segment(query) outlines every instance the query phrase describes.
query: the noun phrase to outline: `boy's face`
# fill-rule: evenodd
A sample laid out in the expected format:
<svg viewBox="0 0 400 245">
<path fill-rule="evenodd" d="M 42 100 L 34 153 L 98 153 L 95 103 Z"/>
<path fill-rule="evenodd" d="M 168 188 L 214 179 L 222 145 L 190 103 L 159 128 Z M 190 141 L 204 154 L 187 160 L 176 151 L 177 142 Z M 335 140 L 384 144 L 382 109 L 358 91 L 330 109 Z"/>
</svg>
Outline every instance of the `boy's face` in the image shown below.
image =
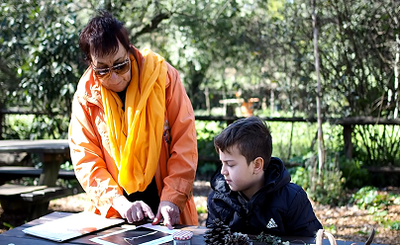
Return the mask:
<svg viewBox="0 0 400 245">
<path fill-rule="evenodd" d="M 232 191 L 240 191 L 250 199 L 259 189 L 261 185 L 259 176 L 255 174 L 254 161 L 248 165 L 246 159 L 240 152 L 236 145 L 229 149 L 230 153 L 219 150 L 219 154 L 222 165 L 221 174 L 224 175 L 225 179 L 227 183 L 230 187 Z"/>
</svg>

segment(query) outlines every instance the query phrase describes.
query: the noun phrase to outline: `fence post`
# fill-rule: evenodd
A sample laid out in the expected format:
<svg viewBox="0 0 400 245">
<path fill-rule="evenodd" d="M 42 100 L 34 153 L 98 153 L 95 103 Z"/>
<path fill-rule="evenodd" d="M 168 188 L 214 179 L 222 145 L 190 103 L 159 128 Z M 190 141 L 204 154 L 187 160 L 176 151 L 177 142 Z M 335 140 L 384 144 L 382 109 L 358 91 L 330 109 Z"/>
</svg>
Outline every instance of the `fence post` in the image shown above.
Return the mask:
<svg viewBox="0 0 400 245">
<path fill-rule="evenodd" d="M 3 107 L 1 103 L 0 106 L 0 140 L 3 140 L 2 133 L 3 133 L 3 129 L 4 117 L 5 113 L 3 113 Z"/>
<path fill-rule="evenodd" d="M 353 147 L 351 139 L 352 133 L 352 125 L 350 124 L 342 124 L 343 128 L 344 143 L 344 147 L 345 155 L 350 161 L 352 158 Z"/>
</svg>

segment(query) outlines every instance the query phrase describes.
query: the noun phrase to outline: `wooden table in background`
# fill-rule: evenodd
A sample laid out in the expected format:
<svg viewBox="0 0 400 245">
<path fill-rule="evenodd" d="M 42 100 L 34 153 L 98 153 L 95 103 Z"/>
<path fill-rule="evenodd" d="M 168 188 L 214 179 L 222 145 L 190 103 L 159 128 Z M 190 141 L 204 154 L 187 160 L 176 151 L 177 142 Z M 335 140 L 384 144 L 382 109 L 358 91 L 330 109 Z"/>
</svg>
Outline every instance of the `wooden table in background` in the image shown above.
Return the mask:
<svg viewBox="0 0 400 245">
<path fill-rule="evenodd" d="M 67 216 L 73 213 L 61 212 L 54 212 L 49 214 L 3 233 L 0 236 L 0 245 L 7 245 L 11 244 L 20 245 L 29 245 L 33 244 L 38 245 L 48 245 L 61 244 L 59 243 L 25 234 L 22 230 L 29 227 Z M 105 235 L 123 229 L 121 226 L 115 226 L 95 233 L 87 234 L 81 237 L 60 243 L 66 245 L 98 244 L 89 240 L 95 237 Z M 181 229 L 192 230 L 194 235 L 192 239 L 192 245 L 201 245 L 205 244 L 203 234 L 207 230 L 205 227 L 197 226 L 181 226 Z M 306 237 L 282 237 L 282 240 L 287 241 L 291 241 L 291 245 L 297 244 L 295 245 L 313 244 L 315 243 L 314 238 Z M 364 243 L 348 241 L 337 241 L 337 245 L 348 245 L 352 244 L 357 245 L 363 245 Z M 324 238 L 323 245 L 328 245 L 330 244 L 328 240 Z M 263 243 L 254 242 L 253 245 L 263 245 Z M 176 226 L 176 228 L 180 228 L 180 226 Z M 166 244 L 173 244 L 171 242 Z"/>
<path fill-rule="evenodd" d="M 55 187 L 61 164 L 63 164 L 66 159 L 69 159 L 69 147 L 68 140 L 61 139 L 63 140 L 0 140 L 0 153 L 23 153 L 36 154 L 41 162 L 43 163 L 42 170 L 37 185 L 40 186 Z M 49 202 L 45 202 L 40 204 L 35 205 L 32 212 L 31 217 L 35 218 L 41 216 L 47 212 Z M 15 207 L 16 203 L 10 203 L 3 199 L 2 204 L 5 208 Z"/>
<path fill-rule="evenodd" d="M 43 169 L 39 179 L 39 185 L 55 186 L 57 180 L 58 172 L 62 163 L 65 159 L 69 157 L 69 149 L 68 140 L 0 140 L 0 153 L 19 153 L 24 152 L 29 153 L 33 153 L 38 155 L 40 160 L 43 164 Z"/>
<path fill-rule="evenodd" d="M 55 186 L 61 164 L 69 157 L 69 147 L 68 140 L 62 140 L 0 140 L 0 153 L 30 153 L 37 154 L 40 160 L 43 164 L 43 168 L 42 172 L 40 176 L 38 185 L 45 185 L 50 187 Z"/>
</svg>

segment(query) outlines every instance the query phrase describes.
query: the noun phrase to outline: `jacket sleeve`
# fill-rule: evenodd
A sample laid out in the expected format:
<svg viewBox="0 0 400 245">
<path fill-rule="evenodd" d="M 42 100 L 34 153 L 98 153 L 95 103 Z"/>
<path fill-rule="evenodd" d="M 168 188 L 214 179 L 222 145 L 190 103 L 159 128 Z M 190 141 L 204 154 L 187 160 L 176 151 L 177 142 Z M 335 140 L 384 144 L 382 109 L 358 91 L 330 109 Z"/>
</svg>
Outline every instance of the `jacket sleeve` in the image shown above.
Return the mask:
<svg viewBox="0 0 400 245">
<path fill-rule="evenodd" d="M 100 138 L 95 127 L 94 122 L 90 120 L 90 108 L 78 101 L 77 95 L 75 95 L 73 100 L 71 121 L 69 127 L 69 142 L 71 158 L 74 168 L 76 177 L 87 194 L 87 196 L 91 203 L 90 207 L 94 207 L 99 211 L 101 215 L 109 217 L 112 216 L 118 216 L 117 212 L 111 207 L 113 198 L 122 195 L 122 190 L 115 181 L 109 171 L 108 171 L 100 145 Z"/>
<path fill-rule="evenodd" d="M 198 157 L 197 148 L 197 142 L 194 112 L 190 101 L 187 95 L 178 73 L 173 67 L 168 64 L 168 79 L 170 83 L 166 90 L 166 100 L 167 122 L 169 126 L 170 132 L 169 153 L 167 157 L 167 164 L 166 169 L 167 175 L 163 180 L 163 187 L 160 198 L 161 201 L 169 201 L 176 204 L 182 210 L 185 206 L 187 200 L 192 197 L 193 184 L 195 177 L 197 166 Z"/>
<path fill-rule="evenodd" d="M 318 230 L 323 228 L 320 222 L 317 218 L 314 212 L 311 204 L 309 200 L 305 191 L 301 188 L 300 188 L 293 200 L 292 204 L 289 207 L 288 218 L 287 227 L 288 225 L 287 232 L 288 234 L 293 235 L 303 236 L 310 237 L 315 237 Z"/>
</svg>

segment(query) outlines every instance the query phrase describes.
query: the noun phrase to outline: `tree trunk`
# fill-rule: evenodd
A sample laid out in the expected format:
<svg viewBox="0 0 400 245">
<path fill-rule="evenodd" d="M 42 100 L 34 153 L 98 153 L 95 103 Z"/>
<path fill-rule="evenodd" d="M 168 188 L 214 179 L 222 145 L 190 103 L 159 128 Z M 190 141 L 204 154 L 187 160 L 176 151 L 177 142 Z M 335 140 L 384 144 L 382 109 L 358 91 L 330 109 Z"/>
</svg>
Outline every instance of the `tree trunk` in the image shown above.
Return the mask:
<svg viewBox="0 0 400 245">
<path fill-rule="evenodd" d="M 208 86 L 206 86 L 205 89 L 204 93 L 205 97 L 205 101 L 206 105 L 207 115 L 211 115 L 211 108 L 210 104 L 209 91 Z"/>
<path fill-rule="evenodd" d="M 317 95 L 316 100 L 317 110 L 318 132 L 318 148 L 319 170 L 319 182 L 322 183 L 321 178 L 324 162 L 324 150 L 323 133 L 322 128 L 321 105 L 321 101 L 320 103 L 321 95 L 321 87 L 320 76 L 319 63 L 318 40 L 317 15 L 315 10 L 316 6 L 316 0 L 312 0 L 312 8 L 313 32 L 314 50 L 315 66 L 317 78 Z"/>
<path fill-rule="evenodd" d="M 394 112 L 394 118 L 397 118 L 398 116 L 400 100 L 399 99 L 399 76 L 398 72 L 399 54 L 399 47 L 400 43 L 399 36 L 400 35 L 396 34 L 396 45 L 395 43 L 396 49 L 394 69 L 394 74 L 395 78 L 394 85 L 394 101 L 395 105 Z"/>
</svg>

